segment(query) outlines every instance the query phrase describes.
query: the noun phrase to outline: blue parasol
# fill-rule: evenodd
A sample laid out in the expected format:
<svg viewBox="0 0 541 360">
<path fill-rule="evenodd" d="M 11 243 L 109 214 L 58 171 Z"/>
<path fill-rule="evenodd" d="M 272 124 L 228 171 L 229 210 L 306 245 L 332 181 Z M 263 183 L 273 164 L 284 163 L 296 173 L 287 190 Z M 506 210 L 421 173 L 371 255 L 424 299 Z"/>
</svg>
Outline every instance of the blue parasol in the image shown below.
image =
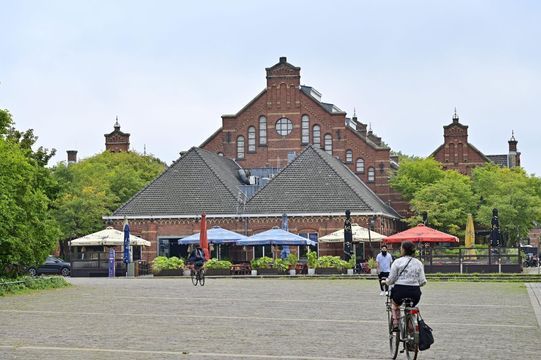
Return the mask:
<svg viewBox="0 0 541 360">
<path fill-rule="evenodd" d="M 125 264 L 131 263 L 130 262 L 130 230 L 129 225 L 127 220 L 125 220 L 124 225 L 124 249 L 123 260 Z"/>
<path fill-rule="evenodd" d="M 245 236 L 232 231 L 227 230 L 217 226 L 216 226 L 207 231 L 207 235 L 209 243 L 216 244 L 228 244 L 226 243 L 235 244 L 237 241 L 248 238 Z M 200 233 L 197 233 L 178 240 L 178 244 L 181 245 L 199 244 L 200 238 Z"/>
<path fill-rule="evenodd" d="M 303 246 L 308 245 L 315 246 L 317 243 L 311 240 L 289 232 L 278 228 L 273 228 L 273 229 L 265 231 L 247 238 L 248 239 L 236 241 L 236 244 L 240 246 L 274 245 L 280 245 Z"/>
</svg>

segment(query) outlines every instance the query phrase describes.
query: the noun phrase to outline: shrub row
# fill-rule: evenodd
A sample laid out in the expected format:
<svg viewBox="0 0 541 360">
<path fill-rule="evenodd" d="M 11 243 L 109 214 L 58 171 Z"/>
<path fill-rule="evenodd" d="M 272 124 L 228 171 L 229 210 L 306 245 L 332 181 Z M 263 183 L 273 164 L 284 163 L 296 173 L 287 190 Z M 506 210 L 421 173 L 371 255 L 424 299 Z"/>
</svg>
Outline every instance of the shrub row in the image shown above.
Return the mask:
<svg viewBox="0 0 541 360">
<path fill-rule="evenodd" d="M 17 293 L 23 292 L 27 290 L 38 290 L 67 287 L 71 285 L 61 276 L 45 277 L 32 277 L 27 276 L 11 279 L 6 279 L 0 278 L 0 296 Z"/>
</svg>

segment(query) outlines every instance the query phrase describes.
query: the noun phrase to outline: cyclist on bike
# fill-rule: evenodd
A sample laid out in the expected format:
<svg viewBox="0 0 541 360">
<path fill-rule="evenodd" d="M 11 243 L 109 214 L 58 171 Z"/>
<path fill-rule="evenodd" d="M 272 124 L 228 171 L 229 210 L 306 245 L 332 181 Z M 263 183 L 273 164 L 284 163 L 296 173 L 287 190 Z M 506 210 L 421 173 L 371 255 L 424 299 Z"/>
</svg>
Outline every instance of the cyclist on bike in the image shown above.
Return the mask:
<svg viewBox="0 0 541 360">
<path fill-rule="evenodd" d="M 192 263 L 194 265 L 194 269 L 195 271 L 199 271 L 203 266 L 206 260 L 205 261 L 205 256 L 204 252 L 199 244 L 198 244 L 194 250 L 192 250 L 192 251 L 188 257 L 188 262 Z"/>
<path fill-rule="evenodd" d="M 406 297 L 413 300 L 413 306 L 417 305 L 421 297 L 421 292 L 420 287 L 425 285 L 427 281 L 425 276 L 423 263 L 414 257 L 415 253 L 415 248 L 412 242 L 406 241 L 401 244 L 401 257 L 394 261 L 391 267 L 390 275 L 386 280 L 381 281 L 389 285 L 394 285 L 391 290 L 390 296 L 392 300 L 393 328 L 398 331 L 398 324 L 400 316 L 400 306 Z"/>
</svg>

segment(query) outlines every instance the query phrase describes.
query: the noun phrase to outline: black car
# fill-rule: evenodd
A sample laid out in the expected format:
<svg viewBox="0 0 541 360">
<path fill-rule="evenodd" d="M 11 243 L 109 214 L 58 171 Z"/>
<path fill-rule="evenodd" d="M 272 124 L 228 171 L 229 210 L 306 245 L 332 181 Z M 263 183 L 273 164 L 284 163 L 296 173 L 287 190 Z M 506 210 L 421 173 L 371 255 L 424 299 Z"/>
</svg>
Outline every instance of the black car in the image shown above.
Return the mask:
<svg viewBox="0 0 541 360">
<path fill-rule="evenodd" d="M 63 260 L 53 256 L 48 256 L 46 260 L 43 264 L 38 267 L 30 267 L 27 272 L 32 276 L 43 274 L 59 274 L 65 276 L 69 276 L 71 271 L 71 264 Z"/>
</svg>

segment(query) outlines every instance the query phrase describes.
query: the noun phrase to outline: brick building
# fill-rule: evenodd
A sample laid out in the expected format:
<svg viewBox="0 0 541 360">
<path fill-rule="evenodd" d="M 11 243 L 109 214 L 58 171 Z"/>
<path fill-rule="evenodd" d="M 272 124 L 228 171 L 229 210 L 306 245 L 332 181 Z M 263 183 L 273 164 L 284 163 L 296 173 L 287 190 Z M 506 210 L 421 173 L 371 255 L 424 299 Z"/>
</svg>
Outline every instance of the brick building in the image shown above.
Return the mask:
<svg viewBox="0 0 541 360">
<path fill-rule="evenodd" d="M 400 198 L 399 194 L 391 190 L 388 182 L 390 171 L 398 165 L 391 159 L 390 148 L 363 123 L 359 121 L 355 114 L 351 118 L 334 104 L 323 102 L 321 93 L 312 87 L 301 85 L 300 68 L 290 64 L 285 57 L 281 57 L 278 63 L 266 70 L 266 87 L 238 112 L 232 115 L 222 115 L 222 126 L 203 143 L 200 147 L 235 160 L 245 169 L 275 168 L 281 169 L 307 146 L 312 144 L 322 149 L 345 164 L 383 200 L 402 213 L 408 209 L 408 205 Z"/>
<path fill-rule="evenodd" d="M 383 201 L 343 163 L 316 146 L 310 145 L 284 168 L 276 173 L 274 168 L 261 169 L 258 173 L 261 177 L 260 182 L 252 181 L 246 175 L 246 171 L 234 160 L 200 148 L 193 148 L 184 154 L 162 174 L 106 219 L 114 227 L 121 229 L 124 217 L 128 219 L 133 233 L 150 241 L 152 246 L 144 251 L 143 258 L 151 261 L 156 255 L 171 256 L 186 256 L 187 246 L 178 245 L 178 240 L 200 230 L 199 217 L 202 211 L 207 212 L 208 227 L 217 226 L 240 233 L 251 235 L 280 225 L 283 213 L 288 214 L 290 231 L 317 241 L 319 237 L 343 228 L 345 209 L 351 210 L 352 221 L 366 227 L 371 219 L 375 220 L 375 231 L 386 234 L 394 233 L 399 225 L 399 215 Z M 255 247 L 248 249 L 231 246 L 222 255 L 237 261 L 250 260 L 253 256 L 270 255 L 271 247 Z M 323 244 L 317 249 L 321 255 L 342 255 L 341 244 Z M 306 248 L 301 247 L 295 250 L 302 255 Z M 359 255 L 364 249 L 358 248 Z"/>
<path fill-rule="evenodd" d="M 105 137 L 105 141 L 106 151 L 115 152 L 128 152 L 130 143 L 129 141 L 130 135 L 129 133 L 125 133 L 120 130 L 120 125 L 118 121 L 118 117 L 116 117 L 116 121 L 114 125 L 114 129 L 113 132 L 104 135 Z"/>
<path fill-rule="evenodd" d="M 451 169 L 456 170 L 464 174 L 470 175 L 473 168 L 491 162 L 504 167 L 511 167 L 520 166 L 520 157 L 521 153 L 517 151 L 517 142 L 513 133 L 508 143 L 508 153 L 496 155 L 485 155 L 468 141 L 468 126 L 461 123 L 455 109 L 451 124 L 444 126 L 444 142 L 430 155 L 443 164 L 444 169 Z"/>
</svg>

